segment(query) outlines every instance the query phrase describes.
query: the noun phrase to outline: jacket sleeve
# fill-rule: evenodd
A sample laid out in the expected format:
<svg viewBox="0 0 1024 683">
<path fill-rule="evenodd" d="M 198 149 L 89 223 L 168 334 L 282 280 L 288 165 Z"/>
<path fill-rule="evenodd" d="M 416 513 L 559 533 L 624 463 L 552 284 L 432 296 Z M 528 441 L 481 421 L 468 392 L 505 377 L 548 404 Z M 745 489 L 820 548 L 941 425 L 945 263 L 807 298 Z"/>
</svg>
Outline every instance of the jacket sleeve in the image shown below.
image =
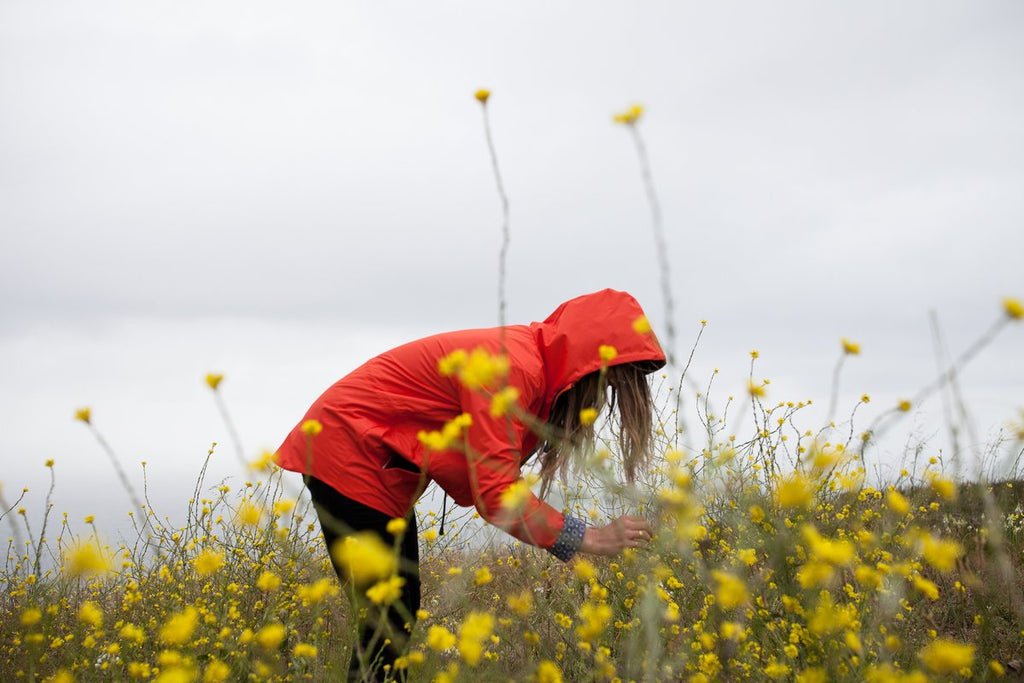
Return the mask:
<svg viewBox="0 0 1024 683">
<path fill-rule="evenodd" d="M 576 536 L 582 541 L 582 533 L 575 528 L 583 523 L 566 522 L 574 518 L 566 516 L 535 496 L 521 477 L 522 446 L 528 427 L 520 420 L 514 419 L 512 411 L 497 417 L 490 415 L 491 397 L 483 391 L 464 389 L 460 395 L 463 411 L 471 415 L 472 423 L 469 428 L 465 456 L 473 502 L 482 517 L 521 541 L 549 550 L 559 543 L 574 552 L 580 543 L 574 543 Z"/>
</svg>

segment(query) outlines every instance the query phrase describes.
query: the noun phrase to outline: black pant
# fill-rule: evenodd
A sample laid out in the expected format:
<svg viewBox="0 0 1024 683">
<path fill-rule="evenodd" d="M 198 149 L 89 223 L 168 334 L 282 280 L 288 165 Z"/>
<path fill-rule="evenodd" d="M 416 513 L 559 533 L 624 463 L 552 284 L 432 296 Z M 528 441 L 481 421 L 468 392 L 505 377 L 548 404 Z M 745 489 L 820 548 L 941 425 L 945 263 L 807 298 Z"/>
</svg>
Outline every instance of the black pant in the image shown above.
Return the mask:
<svg viewBox="0 0 1024 683">
<path fill-rule="evenodd" d="M 399 576 L 404 577 L 401 600 L 386 609 L 386 619 L 380 619 L 382 609 L 370 602 L 347 582 L 342 569 L 332 555 L 331 560 L 337 574 L 354 598 L 352 606 L 355 618 L 359 621 L 359 641 L 350 661 L 349 681 L 384 681 L 384 666 L 393 666 L 396 658 L 404 652 L 408 634 L 414 625 L 421 598 L 418 558 L 418 536 L 414 511 L 406 517 L 407 527 L 400 541 Z M 305 482 L 312 499 L 329 553 L 336 539 L 354 532 L 373 531 L 389 546 L 394 546 L 396 538 L 387 532 L 386 527 L 391 517 L 347 497 L 320 480 L 307 476 Z M 366 619 L 359 616 L 365 607 Z"/>
</svg>

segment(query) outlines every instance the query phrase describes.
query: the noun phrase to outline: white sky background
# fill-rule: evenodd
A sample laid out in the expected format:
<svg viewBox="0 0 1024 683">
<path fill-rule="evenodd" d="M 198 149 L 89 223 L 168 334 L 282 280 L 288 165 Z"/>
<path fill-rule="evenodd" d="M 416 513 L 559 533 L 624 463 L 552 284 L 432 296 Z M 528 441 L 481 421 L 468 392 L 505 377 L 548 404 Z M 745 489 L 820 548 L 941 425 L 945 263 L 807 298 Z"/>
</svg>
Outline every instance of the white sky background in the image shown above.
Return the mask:
<svg viewBox="0 0 1024 683">
<path fill-rule="evenodd" d="M 610 116 L 637 101 L 647 108 L 641 124 L 663 210 L 682 356 L 705 319 L 709 320 L 690 375 L 703 385 L 716 367 L 717 400 L 744 392 L 751 348 L 761 351 L 754 376 L 771 378 L 770 399 L 827 401 L 841 336 L 862 343 L 863 355 L 847 359 L 841 382 L 841 416 L 867 391 L 859 425 L 928 383 L 937 374 L 927 312 L 936 310 L 953 354 L 965 348 L 1000 316 L 1002 296 L 1024 297 L 1024 6 L 1017 2 L 556 3 L 112 2 L 43 3 L 5 0 L 0 7 L 0 477 L 9 504 L 28 485 L 27 506 L 41 511 L 48 477 L 44 459 L 57 460 L 56 512 L 97 513 L 101 528 L 117 525 L 130 505 L 101 449 L 71 414 L 85 404 L 134 477 L 145 459 L 158 512 L 183 507 L 210 442 L 220 442 L 212 477 L 239 476 L 231 446 L 203 377 L 211 370 L 226 373 L 222 391 L 250 456 L 275 447 L 322 389 L 373 354 L 413 338 L 448 329 L 496 325 L 500 211 L 474 90 L 488 87 L 494 138 L 511 206 L 508 320 L 540 320 L 566 298 L 607 286 L 637 295 L 660 333 L 666 328 L 649 216 L 632 141 Z M 983 440 L 988 440 L 1024 407 L 1023 329 L 1010 326 L 961 376 L 961 385 Z M 946 447 L 937 396 L 898 427 L 872 464 L 891 469 L 901 462 L 904 440 L 932 437 L 929 453 Z M 822 409 L 808 413 L 807 429 L 820 426 Z"/>
</svg>

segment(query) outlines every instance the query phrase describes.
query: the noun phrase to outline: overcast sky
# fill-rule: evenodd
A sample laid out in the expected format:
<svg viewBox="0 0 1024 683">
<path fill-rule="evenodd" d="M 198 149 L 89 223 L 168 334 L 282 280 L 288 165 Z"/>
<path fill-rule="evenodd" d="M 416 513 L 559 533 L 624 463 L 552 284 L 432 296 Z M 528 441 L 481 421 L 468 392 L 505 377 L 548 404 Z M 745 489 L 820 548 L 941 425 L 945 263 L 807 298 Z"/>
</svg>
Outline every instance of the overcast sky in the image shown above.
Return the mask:
<svg viewBox="0 0 1024 683">
<path fill-rule="evenodd" d="M 754 375 L 771 379 L 770 399 L 827 401 L 841 336 L 862 343 L 863 353 L 844 364 L 840 413 L 870 392 L 861 423 L 928 383 L 937 372 L 928 312 L 937 312 L 951 354 L 964 349 L 1000 316 L 1003 296 L 1024 297 L 1024 5 L 1019 2 L 468 2 L 0 2 L 0 480 L 9 503 L 28 485 L 30 507 L 41 510 L 49 457 L 57 461 L 56 509 L 120 519 L 129 504 L 100 448 L 71 414 L 85 404 L 134 477 L 147 459 L 152 494 L 168 508 L 185 500 L 211 441 L 221 442 L 214 474 L 237 476 L 227 436 L 203 376 L 224 372 L 223 393 L 250 455 L 274 448 L 322 389 L 371 355 L 409 339 L 448 329 L 496 325 L 501 213 L 474 90 L 489 87 L 493 135 L 511 207 L 507 318 L 514 323 L 542 319 L 562 300 L 607 286 L 630 291 L 644 304 L 657 331 L 666 330 L 654 242 L 636 154 L 628 132 L 610 118 L 634 102 L 646 106 L 640 125 L 664 213 L 679 352 L 687 353 L 703 319 L 709 320 L 690 375 L 703 385 L 718 367 L 717 398 L 744 391 L 751 348 L 761 351 Z M 1023 328 L 1011 325 L 960 378 L 979 431 L 986 441 L 1024 408 Z M 912 435 L 929 439 L 932 453 L 946 448 L 937 397 L 902 423 L 890 450 L 873 454 L 878 466 L 894 466 Z"/>
</svg>

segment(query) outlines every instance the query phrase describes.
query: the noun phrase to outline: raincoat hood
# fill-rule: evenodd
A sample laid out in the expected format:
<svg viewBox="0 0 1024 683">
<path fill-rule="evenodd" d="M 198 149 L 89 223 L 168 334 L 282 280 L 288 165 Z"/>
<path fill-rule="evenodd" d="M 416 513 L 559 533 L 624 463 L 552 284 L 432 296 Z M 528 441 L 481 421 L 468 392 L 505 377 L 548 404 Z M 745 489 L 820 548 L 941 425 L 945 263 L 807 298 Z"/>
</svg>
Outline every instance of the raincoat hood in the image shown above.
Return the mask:
<svg viewBox="0 0 1024 683">
<path fill-rule="evenodd" d="M 610 366 L 634 362 L 647 362 L 650 373 L 664 366 L 666 361 L 665 355 L 655 335 L 650 329 L 640 304 L 628 293 L 609 289 L 580 296 L 565 302 L 543 321 L 532 325 L 543 360 L 546 392 L 545 401 L 545 414 L 559 394 L 568 389 L 582 377 L 600 369 L 604 363 L 600 353 L 601 346 L 614 347 L 616 356 L 606 363 Z"/>
</svg>

